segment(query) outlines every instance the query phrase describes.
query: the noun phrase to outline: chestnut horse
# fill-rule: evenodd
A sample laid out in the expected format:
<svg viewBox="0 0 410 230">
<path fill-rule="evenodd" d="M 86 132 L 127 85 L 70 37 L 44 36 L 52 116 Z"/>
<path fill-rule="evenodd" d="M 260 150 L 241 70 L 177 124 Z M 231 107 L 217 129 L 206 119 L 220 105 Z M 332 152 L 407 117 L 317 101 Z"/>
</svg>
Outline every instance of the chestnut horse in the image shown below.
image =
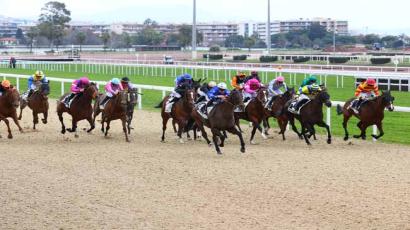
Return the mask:
<svg viewBox="0 0 410 230">
<path fill-rule="evenodd" d="M 180 143 L 184 143 L 182 139 L 182 134 L 189 122 L 196 98 L 196 93 L 194 89 L 187 87 L 184 94 L 182 98 L 175 102 L 172 108 L 171 113 L 166 113 L 165 111 L 166 101 L 168 100 L 168 96 L 163 99 L 162 104 L 161 114 L 163 122 L 162 128 L 163 132 L 161 139 L 163 143 L 165 139 L 165 133 L 167 126 L 167 121 L 171 118 L 177 122 L 178 126 L 178 130 L 177 134 L 179 138 Z"/>
<path fill-rule="evenodd" d="M 93 111 L 92 104 L 92 100 L 96 98 L 98 91 L 96 84 L 92 82 L 84 88 L 84 92 L 83 92 L 76 96 L 72 100 L 70 108 L 66 107 L 63 102 L 64 98 L 68 95 L 68 93 L 62 96 L 58 102 L 57 109 L 57 113 L 62 126 L 61 133 L 65 135 L 66 131 L 70 132 L 75 132 L 75 137 L 78 137 L 77 130 L 77 123 L 82 120 L 86 119 L 89 123 L 91 127 L 87 131 L 89 134 L 95 127 L 92 116 Z M 63 113 L 66 112 L 72 116 L 72 128 L 66 128 L 63 121 Z"/>
<path fill-rule="evenodd" d="M 213 140 L 214 144 L 217 154 L 222 154 L 220 147 L 224 147 L 224 143 L 226 136 L 220 131 L 227 131 L 239 137 L 241 146 L 240 150 L 243 154 L 245 151 L 245 144 L 242 135 L 240 131 L 236 129 L 235 117 L 234 112 L 235 108 L 239 106 L 243 107 L 243 97 L 241 91 L 233 90 L 229 96 L 221 103 L 216 105 L 210 112 L 207 119 L 203 118 L 195 108 L 192 112 L 192 116 L 195 120 L 196 125 L 200 130 L 204 138 L 209 145 L 211 143 L 208 138 L 205 130 L 204 125 L 210 128 L 213 135 Z M 218 144 L 218 140 L 220 140 L 220 144 Z"/>
<path fill-rule="evenodd" d="M 2 96 L 0 96 L 0 121 L 3 120 L 6 124 L 8 132 L 8 138 L 11 139 L 13 138 L 10 127 L 9 122 L 7 118 L 10 116 L 18 127 L 20 132 L 24 132 L 20 125 L 17 118 L 17 108 L 19 107 L 20 101 L 20 96 L 17 90 L 17 89 L 12 86 L 10 88 L 6 90 Z"/>
<path fill-rule="evenodd" d="M 252 122 L 252 126 L 253 128 L 251 134 L 250 142 L 251 144 L 255 144 L 254 140 L 254 136 L 256 132 L 256 128 L 257 129 L 262 132 L 261 133 L 263 138 L 267 139 L 265 132 L 261 127 L 260 125 L 263 120 L 265 120 L 266 115 L 264 106 L 268 99 L 268 93 L 266 88 L 265 87 L 261 87 L 257 92 L 257 94 L 256 98 L 252 99 L 246 107 L 244 112 L 236 112 L 234 113 L 235 117 L 235 122 L 239 129 L 240 131 L 239 120 L 243 119 L 247 121 Z"/>
<path fill-rule="evenodd" d="M 28 107 L 32 110 L 33 118 L 33 127 L 34 131 L 36 128 L 36 124 L 38 124 L 39 123 L 38 118 L 38 114 L 41 113 L 43 114 L 43 118 L 42 120 L 43 124 L 47 124 L 48 111 L 49 109 L 48 95 L 50 92 L 49 82 L 39 85 L 39 90 L 35 91 L 30 97 L 31 98 L 27 98 L 27 101 L 21 100 L 20 109 L 20 114 L 18 119 L 21 120 L 22 116 L 22 112 L 24 108 L 28 105 Z"/>
<path fill-rule="evenodd" d="M 379 131 L 379 135 L 372 135 L 373 138 L 378 139 L 384 135 L 382 124 L 384 117 L 384 111 L 386 107 L 390 111 L 394 111 L 393 101 L 394 103 L 394 98 L 391 94 L 389 90 L 385 92 L 382 92 L 382 95 L 375 98 L 366 102 L 362 105 L 360 109 L 359 114 L 355 114 L 350 108 L 351 103 L 355 98 L 349 100 L 344 104 L 343 109 L 339 104 L 337 107 L 337 111 L 338 115 L 343 114 L 344 118 L 343 123 L 343 127 L 345 131 L 345 135 L 344 139 L 346 142 L 349 138 L 349 134 L 347 128 L 347 123 L 352 116 L 358 117 L 359 121 L 356 126 L 361 130 L 361 135 L 354 135 L 354 138 L 359 138 L 366 139 L 366 129 L 372 125 L 376 125 Z"/>
</svg>

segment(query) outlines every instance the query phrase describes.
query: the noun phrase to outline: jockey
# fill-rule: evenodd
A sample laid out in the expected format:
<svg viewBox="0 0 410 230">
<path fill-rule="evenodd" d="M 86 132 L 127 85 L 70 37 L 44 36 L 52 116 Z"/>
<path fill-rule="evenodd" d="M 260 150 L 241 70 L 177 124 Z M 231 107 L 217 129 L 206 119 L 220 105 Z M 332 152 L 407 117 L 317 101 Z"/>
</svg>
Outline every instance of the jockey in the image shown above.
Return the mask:
<svg viewBox="0 0 410 230">
<path fill-rule="evenodd" d="M 307 85 L 311 85 L 315 83 L 318 84 L 317 77 L 313 75 L 310 75 L 308 78 L 304 79 L 299 89 L 300 92 L 301 88 L 302 88 Z"/>
<path fill-rule="evenodd" d="M 174 90 L 170 95 L 167 102 L 166 101 L 165 111 L 166 113 L 170 113 L 172 109 L 173 104 L 180 99 L 183 95 L 187 87 L 188 88 L 192 88 L 193 83 L 192 78 L 192 76 L 188 74 L 184 74 L 180 76 L 178 76 L 175 80 L 175 88 Z"/>
<path fill-rule="evenodd" d="M 0 96 L 2 96 L 6 91 L 6 90 L 10 89 L 11 85 L 10 81 L 8 80 L 3 80 L 0 85 Z"/>
<path fill-rule="evenodd" d="M 49 82 L 42 71 L 36 71 L 34 75 L 30 76 L 28 80 L 28 92 L 25 93 L 22 97 L 23 100 L 27 100 L 38 88 L 39 83 L 43 84 L 47 84 Z"/>
<path fill-rule="evenodd" d="M 119 79 L 118 78 L 114 78 L 106 84 L 104 90 L 105 88 L 106 95 L 100 103 L 100 109 L 104 109 L 105 106 L 107 102 L 120 92 L 124 90 L 122 85 Z"/>
<path fill-rule="evenodd" d="M 121 80 L 121 85 L 124 91 L 125 90 L 127 91 L 129 89 L 136 89 L 136 87 L 131 83 L 129 78 L 127 77 L 123 77 Z"/>
<path fill-rule="evenodd" d="M 256 79 L 250 79 L 245 83 L 244 90 L 244 103 L 245 103 L 253 99 L 257 96 L 257 92 L 260 88 L 261 86 L 260 82 Z"/>
<path fill-rule="evenodd" d="M 288 108 L 292 110 L 292 112 L 298 112 L 299 109 L 301 105 L 302 105 L 308 101 L 319 92 L 321 91 L 321 87 L 318 84 L 314 83 L 312 84 L 303 86 L 301 89 L 298 93 L 299 95 L 297 99 L 296 104 L 292 107 Z"/>
<path fill-rule="evenodd" d="M 243 73 L 238 73 L 237 75 L 232 78 L 231 85 L 234 89 L 238 90 L 242 90 L 246 79 L 246 75 Z"/>
<path fill-rule="evenodd" d="M 258 75 L 258 72 L 257 71 L 253 71 L 252 70 L 251 75 L 246 78 L 245 83 L 250 80 L 252 79 L 256 79 L 260 84 L 261 82 L 261 81 Z"/>
<path fill-rule="evenodd" d="M 207 85 L 206 83 L 198 89 L 198 95 L 200 95 L 199 99 L 198 97 L 196 104 L 197 103 L 204 101 L 208 101 L 209 99 L 207 95 L 210 90 L 216 86 L 216 82 L 214 81 L 210 81 Z"/>
<path fill-rule="evenodd" d="M 288 89 L 283 76 L 278 76 L 269 83 L 268 90 L 270 99 L 268 103 L 266 104 L 265 108 L 266 108 L 270 109 L 272 104 L 276 97 L 276 96 L 281 95 L 284 93 L 281 90 L 282 87 L 286 92 Z"/>
<path fill-rule="evenodd" d="M 371 99 L 377 96 L 379 96 L 379 90 L 377 85 L 375 79 L 371 78 L 368 78 L 368 79 L 360 84 L 357 88 L 355 92 L 355 97 L 357 97 L 356 103 L 353 104 L 355 105 L 350 108 L 356 113 L 358 113 L 358 110 L 363 102 L 369 99 Z"/>
<path fill-rule="evenodd" d="M 89 85 L 90 83 L 90 79 L 89 81 L 88 77 L 81 77 L 80 79 L 74 80 L 70 88 L 71 94 L 64 99 L 64 101 L 63 101 L 66 107 L 69 108 L 70 102 L 75 96 L 80 94 L 84 92 L 85 87 Z"/>
<path fill-rule="evenodd" d="M 202 112 L 206 114 L 207 112 L 207 108 L 213 104 L 215 102 L 219 103 L 224 100 L 228 95 L 229 97 L 230 92 L 231 91 L 227 90 L 227 86 L 226 83 L 222 82 L 210 90 L 207 95 L 208 95 L 209 100 L 206 106 L 203 107 L 203 111 Z"/>
</svg>

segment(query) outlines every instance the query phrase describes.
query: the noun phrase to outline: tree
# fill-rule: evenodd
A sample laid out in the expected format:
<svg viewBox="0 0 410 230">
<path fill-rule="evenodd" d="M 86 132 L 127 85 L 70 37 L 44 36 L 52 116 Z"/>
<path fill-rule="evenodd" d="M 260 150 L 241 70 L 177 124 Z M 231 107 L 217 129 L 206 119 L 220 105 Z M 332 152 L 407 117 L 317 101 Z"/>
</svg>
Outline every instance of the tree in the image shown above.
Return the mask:
<svg viewBox="0 0 410 230">
<path fill-rule="evenodd" d="M 161 44 L 164 39 L 164 35 L 161 33 L 152 28 L 148 27 L 147 27 L 138 33 L 135 39 L 135 43 L 138 45 L 157 45 Z"/>
<path fill-rule="evenodd" d="M 286 34 L 284 33 L 277 33 L 279 34 L 275 34 L 271 36 L 271 40 L 273 44 L 275 44 L 276 47 L 285 48 L 286 48 L 286 46 L 288 42 L 286 38 Z"/>
<path fill-rule="evenodd" d="M 225 41 L 225 47 L 243 47 L 244 43 L 244 37 L 241 35 L 232 35 L 228 37 L 227 37 Z"/>
<path fill-rule="evenodd" d="M 365 35 L 363 39 L 363 43 L 369 45 L 373 45 L 375 43 L 379 43 L 380 41 L 380 37 L 378 35 L 374 34 L 367 34 L 369 35 Z"/>
<path fill-rule="evenodd" d="M 82 50 L 82 46 L 86 40 L 86 34 L 83 32 L 81 31 L 77 33 L 75 37 L 75 38 L 77 42 L 80 46 L 80 53 Z"/>
<path fill-rule="evenodd" d="M 25 43 L 25 39 L 22 29 L 18 28 L 16 32 L 16 35 L 15 36 L 17 40 L 21 43 Z"/>
<path fill-rule="evenodd" d="M 321 39 L 325 37 L 328 32 L 327 32 L 325 27 L 320 25 L 319 23 L 312 23 L 309 28 L 308 31 L 308 36 L 311 41 L 315 40 L 317 38 Z"/>
<path fill-rule="evenodd" d="M 244 39 L 244 46 L 246 49 L 247 47 L 250 53 L 251 48 L 255 45 L 256 41 L 255 37 L 247 37 L 245 38 Z"/>
<path fill-rule="evenodd" d="M 104 47 L 104 51 L 106 51 L 107 48 L 111 38 L 110 34 L 107 32 L 105 32 L 101 34 L 101 37 L 100 37 L 103 43 Z"/>
<path fill-rule="evenodd" d="M 38 26 L 40 35 L 44 36 L 48 39 L 50 43 L 50 48 L 53 50 L 54 43 L 58 44 L 59 41 L 61 41 L 64 35 L 64 31 L 68 26 L 68 22 L 72 21 L 70 16 L 71 12 L 66 9 L 66 5 L 63 3 L 55 1 L 51 1 L 47 3 L 41 10 L 41 14 L 39 18 L 39 24 Z"/>
<path fill-rule="evenodd" d="M 158 25 L 158 23 L 154 20 L 149 19 L 151 18 L 147 18 L 143 23 L 144 27 L 157 27 Z"/>
<path fill-rule="evenodd" d="M 192 41 L 192 26 L 188 25 L 182 25 L 179 29 L 179 34 L 178 32 L 179 38 L 179 42 L 181 46 L 185 48 L 190 45 L 191 45 Z M 203 38 L 202 34 L 197 31 L 197 44 L 199 44 L 202 42 Z"/>
<path fill-rule="evenodd" d="M 175 33 L 171 33 L 173 34 L 167 34 L 165 40 L 166 45 L 177 46 L 179 45 L 179 35 Z"/>
<path fill-rule="evenodd" d="M 127 33 L 123 33 L 122 36 L 122 40 L 124 45 L 127 50 L 128 53 L 130 46 L 131 48 L 132 43 L 132 39 L 130 35 Z"/>
<path fill-rule="evenodd" d="M 30 53 L 32 53 L 32 50 L 35 38 L 39 35 L 39 33 L 38 28 L 34 26 L 35 27 L 29 27 L 31 28 L 27 31 L 26 35 L 28 39 L 28 43 L 30 47 Z"/>
</svg>

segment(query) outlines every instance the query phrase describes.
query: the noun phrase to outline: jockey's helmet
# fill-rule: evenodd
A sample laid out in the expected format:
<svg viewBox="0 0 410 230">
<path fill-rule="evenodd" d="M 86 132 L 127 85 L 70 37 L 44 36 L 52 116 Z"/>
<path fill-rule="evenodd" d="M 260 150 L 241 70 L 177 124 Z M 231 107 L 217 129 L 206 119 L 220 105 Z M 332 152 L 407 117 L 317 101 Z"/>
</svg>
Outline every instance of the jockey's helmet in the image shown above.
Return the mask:
<svg viewBox="0 0 410 230">
<path fill-rule="evenodd" d="M 376 83 L 375 79 L 371 78 L 369 78 L 366 80 L 366 84 L 370 86 L 374 86 Z"/>
<path fill-rule="evenodd" d="M 44 74 L 42 71 L 37 70 L 34 75 L 37 80 L 39 80 L 43 78 Z"/>
<path fill-rule="evenodd" d="M 244 78 L 247 76 L 243 73 L 241 72 L 236 75 L 240 78 Z"/>
<path fill-rule="evenodd" d="M 318 82 L 317 81 L 317 80 L 316 76 L 312 75 L 308 77 L 310 78 L 308 79 L 311 84 Z"/>
<path fill-rule="evenodd" d="M 226 90 L 227 88 L 227 87 L 226 83 L 222 82 L 220 83 L 216 86 L 220 89 Z"/>
<path fill-rule="evenodd" d="M 277 82 L 283 83 L 285 79 L 284 78 L 283 76 L 278 76 L 276 79 Z"/>
<path fill-rule="evenodd" d="M 4 80 L 1 82 L 1 86 L 4 88 L 10 88 L 11 84 L 9 80 Z"/>
<path fill-rule="evenodd" d="M 88 77 L 82 77 L 78 80 L 80 80 L 81 84 L 86 85 L 87 85 L 91 82 L 90 81 Z"/>
<path fill-rule="evenodd" d="M 258 76 L 258 72 L 256 71 L 252 71 L 251 74 L 253 76 Z"/>
<path fill-rule="evenodd" d="M 127 77 L 123 77 L 121 80 L 121 82 L 126 83 L 127 83 L 131 80 Z"/>
<path fill-rule="evenodd" d="M 184 74 L 183 77 L 185 80 L 192 80 L 192 76 L 189 74 Z"/>
<path fill-rule="evenodd" d="M 215 81 L 211 81 L 208 83 L 208 87 L 212 88 L 216 86 L 216 82 Z"/>
<path fill-rule="evenodd" d="M 113 78 L 111 81 L 111 83 L 115 85 L 119 85 L 120 84 L 120 80 L 117 78 Z"/>
</svg>

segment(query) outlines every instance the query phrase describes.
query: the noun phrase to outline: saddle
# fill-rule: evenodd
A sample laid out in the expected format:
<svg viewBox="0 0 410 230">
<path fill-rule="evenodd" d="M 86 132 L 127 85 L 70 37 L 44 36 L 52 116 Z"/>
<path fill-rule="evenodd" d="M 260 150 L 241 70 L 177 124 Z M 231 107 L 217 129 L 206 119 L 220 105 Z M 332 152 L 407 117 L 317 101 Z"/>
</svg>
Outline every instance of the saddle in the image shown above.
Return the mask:
<svg viewBox="0 0 410 230">
<path fill-rule="evenodd" d="M 300 101 L 296 100 L 291 101 L 288 108 L 288 111 L 294 114 L 295 114 L 299 115 L 302 108 L 308 104 L 308 103 L 312 101 L 309 99 L 305 99 Z"/>
<path fill-rule="evenodd" d="M 200 102 L 196 104 L 195 103 L 195 108 L 198 112 L 204 119 L 208 119 L 208 113 L 209 115 L 218 103 L 216 102 L 214 102 L 211 106 L 207 107 L 207 101 L 202 101 L 204 102 Z"/>
<path fill-rule="evenodd" d="M 368 102 L 372 100 L 366 99 L 361 99 L 363 100 L 357 99 L 356 99 L 351 102 L 349 107 L 356 113 L 359 113 L 360 112 L 360 108 L 364 105 L 368 103 Z"/>
</svg>

